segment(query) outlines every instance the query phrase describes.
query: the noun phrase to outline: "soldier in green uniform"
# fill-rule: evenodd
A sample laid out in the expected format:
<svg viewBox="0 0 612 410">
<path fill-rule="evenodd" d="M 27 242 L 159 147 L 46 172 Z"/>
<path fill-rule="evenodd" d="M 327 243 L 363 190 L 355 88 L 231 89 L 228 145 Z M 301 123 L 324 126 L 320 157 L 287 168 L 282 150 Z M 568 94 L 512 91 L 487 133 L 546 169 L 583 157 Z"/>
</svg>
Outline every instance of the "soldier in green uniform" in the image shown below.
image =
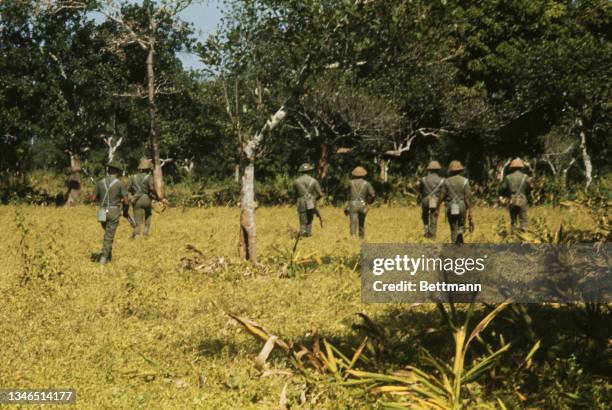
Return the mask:
<svg viewBox="0 0 612 410">
<path fill-rule="evenodd" d="M 345 209 L 345 214 L 348 214 L 350 225 L 350 235 L 352 236 L 358 233 L 360 238 L 363 239 L 365 234 L 365 221 L 368 210 L 367 204 L 373 202 L 376 196 L 375 192 L 371 184 L 363 178 L 367 175 L 367 171 L 362 166 L 357 166 L 351 173 L 354 178 L 350 182 L 349 203 Z"/>
<path fill-rule="evenodd" d="M 424 227 L 424 233 L 425 237 L 435 239 L 436 235 L 437 227 L 438 212 L 437 211 L 440 200 L 440 194 L 444 178 L 440 178 L 439 171 L 441 170 L 441 166 L 439 162 L 434 160 L 427 165 L 428 174 L 420 179 L 420 202 L 422 213 L 422 219 Z"/>
<path fill-rule="evenodd" d="M 312 235 L 312 223 L 316 210 L 316 202 L 322 195 L 320 185 L 316 179 L 309 174 L 315 169 L 311 164 L 305 163 L 300 166 L 298 171 L 302 174 L 297 178 L 294 184 L 294 195 L 296 199 L 298 213 L 300 225 L 300 232 L 302 236 L 308 237 Z"/>
<path fill-rule="evenodd" d="M 123 170 L 123 165 L 117 161 L 112 161 L 107 165 L 108 175 L 97 183 L 95 189 L 92 200 L 100 202 L 100 208 L 98 211 L 98 220 L 104 230 L 104 236 L 101 254 L 99 262 L 102 266 L 112 260 L 112 245 L 123 207 L 123 212 L 129 209 L 128 191 L 124 183 L 120 180 Z"/>
<path fill-rule="evenodd" d="M 460 175 L 464 169 L 460 161 L 455 161 L 450 162 L 449 169 L 449 177 L 445 179 L 442 185 L 441 190 L 440 202 L 445 201 L 446 213 L 451 231 L 451 241 L 454 243 L 463 243 L 464 228 L 466 220 L 466 216 L 472 226 L 472 221 L 470 199 L 470 188 L 468 179 Z"/>
<path fill-rule="evenodd" d="M 128 187 L 128 191 L 132 193 L 132 197 L 131 201 L 133 205 L 135 224 L 132 237 L 134 239 L 138 238 L 140 234 L 140 228 L 144 219 L 144 229 L 143 231 L 144 237 L 148 237 L 150 230 L 152 215 L 152 200 L 155 195 L 155 190 L 151 171 L 153 167 L 150 159 L 141 159 L 138 168 L 139 172 L 131 177 Z"/>
<path fill-rule="evenodd" d="M 527 198 L 532 189 L 532 180 L 527 174 L 523 173 L 524 163 L 520 158 L 516 158 L 509 164 L 510 173 L 504 177 L 500 191 L 500 196 L 508 199 L 508 207 L 510 215 L 512 232 L 523 231 L 527 228 L 527 211 L 528 203 Z"/>
</svg>

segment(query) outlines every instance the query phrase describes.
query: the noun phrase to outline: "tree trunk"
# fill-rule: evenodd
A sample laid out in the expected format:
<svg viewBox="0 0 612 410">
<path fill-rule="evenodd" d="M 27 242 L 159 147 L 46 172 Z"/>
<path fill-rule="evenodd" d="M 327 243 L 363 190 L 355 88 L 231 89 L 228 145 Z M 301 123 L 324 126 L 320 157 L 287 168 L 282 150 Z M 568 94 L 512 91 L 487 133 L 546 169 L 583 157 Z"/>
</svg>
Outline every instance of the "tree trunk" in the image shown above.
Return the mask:
<svg viewBox="0 0 612 410">
<path fill-rule="evenodd" d="M 256 239 L 256 228 L 255 213 L 256 205 L 255 200 L 254 185 L 255 179 L 254 174 L 255 168 L 253 159 L 247 159 L 247 161 L 242 178 L 241 191 L 240 222 L 240 257 L 257 264 Z"/>
<path fill-rule="evenodd" d="M 185 169 L 186 173 L 188 176 L 192 176 L 195 167 L 195 163 L 193 159 L 186 159 L 185 161 L 185 165 L 182 167 Z"/>
<path fill-rule="evenodd" d="M 70 176 L 68 182 L 68 189 L 67 198 L 65 206 L 73 206 L 77 204 L 80 195 L 81 187 L 81 163 L 79 155 L 75 154 L 70 154 Z"/>
<path fill-rule="evenodd" d="M 506 169 L 512 160 L 512 158 L 508 158 L 498 169 L 497 176 L 497 180 L 501 183 L 503 180 L 506 174 Z"/>
<path fill-rule="evenodd" d="M 388 182 L 388 164 L 389 160 L 385 158 L 381 158 L 379 164 L 380 168 L 380 172 L 379 177 L 382 182 Z"/>
<path fill-rule="evenodd" d="M 155 190 L 158 198 L 163 200 L 165 197 L 165 193 L 159 143 L 156 131 L 156 103 L 154 60 L 155 49 L 154 44 L 150 44 L 148 49 L 148 53 L 146 62 L 147 74 L 148 96 L 149 118 L 150 125 L 149 132 L 149 138 L 151 146 L 153 150 L 154 165 L 154 169 L 153 173 Z"/>
<path fill-rule="evenodd" d="M 586 183 L 585 187 L 588 188 L 592 182 L 592 173 L 593 169 L 591 159 L 589 154 L 588 154 L 586 142 L 586 133 L 583 127 L 583 121 L 579 119 L 578 122 L 580 133 L 580 149 L 585 171 Z"/>
<path fill-rule="evenodd" d="M 327 180 L 329 167 L 330 151 L 330 146 L 326 143 L 321 143 L 321 155 L 318 162 L 317 167 L 317 174 L 321 182 L 321 183 L 325 185 L 325 181 Z"/>
<path fill-rule="evenodd" d="M 251 261 L 257 264 L 256 239 L 256 231 L 255 210 L 256 208 L 254 186 L 255 180 L 255 161 L 258 149 L 265 135 L 269 133 L 281 123 L 287 116 L 287 106 L 291 101 L 296 99 L 302 87 L 305 80 L 310 57 L 308 56 L 305 64 L 300 73 L 297 85 L 288 100 L 267 120 L 263 126 L 252 138 L 246 145 L 241 145 L 242 158 L 246 160 L 243 169 L 243 176 L 241 182 L 241 201 L 240 224 L 240 254 L 243 258 Z"/>
<path fill-rule="evenodd" d="M 240 164 L 235 164 L 234 169 L 234 178 L 235 182 L 240 182 Z"/>
<path fill-rule="evenodd" d="M 243 152 L 245 161 L 241 182 L 240 223 L 240 256 L 245 259 L 257 264 L 256 239 L 256 229 L 255 210 L 257 206 L 255 199 L 254 185 L 255 181 L 255 159 L 258 148 L 265 135 L 270 132 L 284 120 L 287 114 L 284 104 L 266 122 L 260 131 L 255 134 L 245 147 Z"/>
</svg>

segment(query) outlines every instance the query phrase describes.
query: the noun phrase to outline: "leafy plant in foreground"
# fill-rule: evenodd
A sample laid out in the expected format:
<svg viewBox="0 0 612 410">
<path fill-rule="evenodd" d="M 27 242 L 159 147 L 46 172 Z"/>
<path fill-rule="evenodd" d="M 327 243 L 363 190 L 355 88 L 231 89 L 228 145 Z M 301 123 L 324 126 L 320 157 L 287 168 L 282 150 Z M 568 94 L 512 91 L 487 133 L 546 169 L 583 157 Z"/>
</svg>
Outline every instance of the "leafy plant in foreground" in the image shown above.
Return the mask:
<svg viewBox="0 0 612 410">
<path fill-rule="evenodd" d="M 505 302 L 497 307 L 483 318 L 471 331 L 468 336 L 468 330 L 471 308 L 463 324 L 454 328 L 453 333 L 455 352 L 451 365 L 424 350 L 424 361 L 435 369 L 437 373 L 430 373 L 414 366 L 408 366 L 390 375 L 353 370 L 347 372 L 357 379 L 348 381 L 352 384 L 367 384 L 373 393 L 386 393 L 407 398 L 407 401 L 403 401 L 383 403 L 384 408 L 391 409 L 459 409 L 464 408 L 468 401 L 463 395 L 467 385 L 477 380 L 493 367 L 499 357 L 510 349 L 511 343 L 506 343 L 500 335 L 501 347 L 496 350 L 490 349 L 486 355 L 468 364 L 466 358 L 470 349 L 470 345 L 493 320 L 498 314 L 508 306 L 509 302 Z M 524 363 L 528 363 L 539 347 L 538 341 L 528 354 Z"/>
</svg>

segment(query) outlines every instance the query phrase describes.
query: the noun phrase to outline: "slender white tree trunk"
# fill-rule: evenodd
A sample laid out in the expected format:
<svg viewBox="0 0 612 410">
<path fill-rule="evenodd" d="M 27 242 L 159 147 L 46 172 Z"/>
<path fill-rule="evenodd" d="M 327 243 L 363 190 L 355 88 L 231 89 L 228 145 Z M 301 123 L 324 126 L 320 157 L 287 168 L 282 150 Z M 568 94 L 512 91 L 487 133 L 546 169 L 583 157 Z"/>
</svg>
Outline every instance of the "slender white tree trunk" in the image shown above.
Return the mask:
<svg viewBox="0 0 612 410">
<path fill-rule="evenodd" d="M 388 182 L 388 162 L 390 161 L 384 158 L 381 158 L 379 162 L 380 171 L 380 175 L 379 176 L 381 181 L 384 182 Z"/>
<path fill-rule="evenodd" d="M 78 204 L 80 194 L 81 190 L 81 162 L 79 154 L 74 154 L 70 153 L 70 176 L 68 182 L 68 190 L 67 199 L 65 205 L 68 206 L 73 206 Z"/>
<path fill-rule="evenodd" d="M 120 137 L 117 141 L 117 142 L 113 144 L 114 136 L 110 136 L 103 139 L 108 147 L 108 162 L 109 162 L 113 161 L 114 157 L 115 154 L 119 147 L 122 143 L 124 137 Z"/>
<path fill-rule="evenodd" d="M 499 182 L 502 182 L 505 175 L 505 170 L 512 160 L 513 159 L 509 158 L 501 166 L 498 170 L 497 178 Z"/>
<path fill-rule="evenodd" d="M 580 149 L 585 171 L 586 183 L 585 185 L 587 189 L 592 182 L 592 176 L 593 168 L 591 158 L 589 154 L 588 154 L 586 137 L 586 133 L 583 126 L 583 122 L 580 118 L 578 121 L 580 140 Z"/>
<path fill-rule="evenodd" d="M 240 182 L 240 165 L 238 164 L 237 163 L 234 167 L 234 178 L 235 182 Z"/>
<path fill-rule="evenodd" d="M 158 198 L 163 200 L 165 197 L 165 190 L 163 178 L 162 166 L 159 142 L 156 130 L 156 103 L 155 80 L 154 60 L 155 50 L 154 44 L 149 44 L 146 62 L 148 94 L 149 122 L 149 137 L 151 146 L 153 151 L 154 167 L 153 173 L 155 190 Z"/>
<path fill-rule="evenodd" d="M 246 146 L 244 150 L 244 159 L 243 174 L 241 180 L 240 224 L 240 256 L 245 259 L 255 263 L 258 261 L 256 248 L 256 227 L 255 212 L 257 205 L 255 201 L 255 193 L 254 189 L 255 181 L 255 162 L 257 150 L 265 135 L 270 132 L 275 128 L 286 118 L 287 112 L 284 105 L 279 108 L 275 114 L 270 117 L 260 131 L 256 133 Z"/>
<path fill-rule="evenodd" d="M 247 161 L 242 177 L 241 192 L 240 232 L 240 254 L 241 258 L 257 263 L 256 240 L 256 229 L 255 212 L 256 208 L 254 188 L 255 176 L 254 177 L 255 167 L 254 161 Z"/>
</svg>

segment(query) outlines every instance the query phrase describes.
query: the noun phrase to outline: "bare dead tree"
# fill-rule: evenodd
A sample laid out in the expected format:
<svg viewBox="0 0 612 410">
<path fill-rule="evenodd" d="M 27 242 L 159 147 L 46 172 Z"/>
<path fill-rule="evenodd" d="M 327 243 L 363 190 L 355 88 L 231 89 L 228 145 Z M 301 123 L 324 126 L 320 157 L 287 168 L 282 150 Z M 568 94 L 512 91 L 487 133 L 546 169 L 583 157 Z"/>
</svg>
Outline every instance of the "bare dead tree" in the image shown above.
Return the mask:
<svg viewBox="0 0 612 410">
<path fill-rule="evenodd" d="M 158 94 L 177 92 L 162 81 L 156 81 L 155 60 L 159 25 L 163 22 L 176 23 L 178 14 L 192 4 L 192 0 L 164 0 L 154 3 L 150 0 L 143 0 L 143 7 L 148 15 L 148 24 L 143 27 L 130 20 L 124 13 L 124 6 L 129 3 L 125 0 L 118 1 L 114 0 L 103 0 L 98 3 L 97 10 L 118 27 L 120 32 L 117 36 L 108 39 L 108 49 L 120 54 L 127 45 L 135 44 L 146 52 L 146 58 L 144 63 L 146 68 L 146 93 L 142 86 L 136 86 L 132 92 L 123 93 L 119 96 L 138 98 L 146 97 L 148 102 L 149 118 L 149 142 L 153 150 L 154 168 L 154 184 L 157 195 L 161 200 L 165 200 L 165 189 L 163 179 L 161 153 L 157 132 L 156 119 L 157 108 L 156 99 Z"/>
<path fill-rule="evenodd" d="M 193 157 L 189 158 L 184 158 L 181 162 L 180 168 L 183 169 L 190 177 L 193 173 L 193 171 L 195 166 L 195 162 Z"/>
<path fill-rule="evenodd" d="M 586 181 L 585 186 L 587 190 L 592 182 L 592 178 L 593 168 L 591 158 L 589 154 L 587 149 L 586 132 L 584 125 L 583 120 L 579 118 L 576 121 L 576 125 L 578 129 L 578 133 L 580 138 L 580 152 L 582 159 Z"/>
<path fill-rule="evenodd" d="M 264 138 L 280 125 L 288 116 L 289 108 L 301 93 L 310 69 L 310 56 L 307 56 L 289 96 L 285 101 L 265 122 L 262 127 L 249 138 L 245 136 L 242 146 L 242 163 L 240 215 L 240 256 L 244 259 L 257 263 L 256 232 L 255 211 L 257 207 L 254 188 L 255 178 L 255 162 Z M 263 107 L 261 100 L 261 87 L 258 91 L 260 101 L 259 108 Z"/>
<path fill-rule="evenodd" d="M 101 136 L 101 137 L 108 148 L 108 162 L 114 161 L 113 160 L 116 152 L 120 145 L 121 145 L 123 141 L 123 137 L 119 137 L 115 142 L 113 142 L 115 138 L 113 135 L 105 136 Z"/>
</svg>

